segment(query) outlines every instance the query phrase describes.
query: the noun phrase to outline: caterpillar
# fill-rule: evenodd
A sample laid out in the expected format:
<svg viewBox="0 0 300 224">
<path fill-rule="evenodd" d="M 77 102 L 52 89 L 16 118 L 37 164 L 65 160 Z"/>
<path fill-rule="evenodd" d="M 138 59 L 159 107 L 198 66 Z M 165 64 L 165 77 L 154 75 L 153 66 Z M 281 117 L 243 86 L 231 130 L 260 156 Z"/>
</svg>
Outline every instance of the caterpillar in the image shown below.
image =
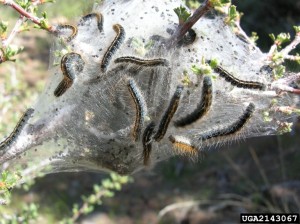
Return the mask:
<svg viewBox="0 0 300 224">
<path fill-rule="evenodd" d="M 210 109 L 212 102 L 212 97 L 213 99 L 212 92 L 212 82 L 210 77 L 209 76 L 205 76 L 203 80 L 202 93 L 199 104 L 197 106 L 195 110 L 191 113 L 174 122 L 175 127 L 183 127 L 187 125 L 191 124 L 196 121 L 200 119 L 207 114 Z"/>
<path fill-rule="evenodd" d="M 178 42 L 178 46 L 180 47 L 181 46 L 186 46 L 192 44 L 195 40 L 197 35 L 195 31 L 193 30 L 195 29 L 189 29 L 187 33 L 183 38 L 183 39 Z"/>
<path fill-rule="evenodd" d="M 156 123 L 152 122 L 145 128 L 143 135 L 142 144 L 143 142 L 143 163 L 145 166 L 149 165 L 149 161 L 150 155 L 152 148 L 151 138 L 153 134 L 155 126 L 155 124 Z"/>
<path fill-rule="evenodd" d="M 198 149 L 193 145 L 189 139 L 181 136 L 175 136 L 171 135 L 170 134 L 169 139 L 175 149 L 177 150 L 178 154 L 194 156 L 198 153 Z"/>
<path fill-rule="evenodd" d="M 58 36 L 60 32 L 64 29 L 70 29 L 72 32 L 72 34 L 66 38 L 66 41 L 69 42 L 75 38 L 78 32 L 78 31 L 77 27 L 69 24 L 61 24 L 56 27 L 56 32 L 55 32 Z"/>
<path fill-rule="evenodd" d="M 107 69 L 109 63 L 113 55 L 120 46 L 125 38 L 125 31 L 123 27 L 119 24 L 115 24 L 114 26 L 113 24 L 113 28 L 117 35 L 116 36 L 109 47 L 108 48 L 103 57 L 101 64 L 101 68 L 102 72 L 105 72 Z"/>
<path fill-rule="evenodd" d="M 34 109 L 30 108 L 25 111 L 25 112 L 19 120 L 17 124 L 12 132 L 5 140 L 0 143 L 0 154 L 4 153 L 4 151 L 3 150 L 11 145 L 16 139 L 23 129 L 26 123 L 30 118 L 34 112 Z"/>
<path fill-rule="evenodd" d="M 227 71 L 220 66 L 216 66 L 214 69 L 214 71 L 220 75 L 222 77 L 228 82 L 229 82 L 234 86 L 236 86 L 240 88 L 251 89 L 265 90 L 266 88 L 265 84 L 258 82 L 253 81 L 249 81 L 241 80 L 235 77 Z"/>
<path fill-rule="evenodd" d="M 208 132 L 200 135 L 199 140 L 203 141 L 208 140 L 212 138 L 225 136 L 236 133 L 236 132 L 240 131 L 249 120 L 255 110 L 255 105 L 252 103 L 250 103 L 247 107 L 244 113 L 232 124 L 224 128 L 219 129 Z"/>
<path fill-rule="evenodd" d="M 78 73 L 82 72 L 82 71 L 84 67 L 85 63 L 81 57 L 81 55 L 73 52 L 64 55 L 61 60 L 61 70 L 63 74 L 63 79 L 59 84 L 55 90 L 54 93 L 55 96 L 58 97 L 62 96 L 67 90 L 67 89 L 71 87 Z"/>
<path fill-rule="evenodd" d="M 134 140 L 137 141 L 138 141 L 140 134 L 142 128 L 144 123 L 144 117 L 146 116 L 147 112 L 146 102 L 145 102 L 144 98 L 136 84 L 134 80 L 129 78 L 127 86 L 135 104 L 136 110 L 136 117 L 134 125 L 133 134 Z"/>
<path fill-rule="evenodd" d="M 113 62 L 118 63 L 129 63 L 141 66 L 145 66 L 149 67 L 156 66 L 168 66 L 169 64 L 168 60 L 162 58 L 150 59 L 143 59 L 135 57 L 129 56 L 125 57 L 120 57 L 118 58 Z"/>
<path fill-rule="evenodd" d="M 103 30 L 103 17 L 101 13 L 91 13 L 89 14 L 88 14 L 82 17 L 78 24 L 81 25 L 87 21 L 93 18 L 96 18 L 97 22 L 97 26 L 99 31 L 102 32 Z"/>
<path fill-rule="evenodd" d="M 172 97 L 168 107 L 160 121 L 158 128 L 154 136 L 155 141 L 159 142 L 164 136 L 167 130 L 168 126 L 178 107 L 180 98 L 181 95 L 183 90 L 183 86 L 182 85 L 178 85 L 174 94 L 173 97 Z"/>
</svg>

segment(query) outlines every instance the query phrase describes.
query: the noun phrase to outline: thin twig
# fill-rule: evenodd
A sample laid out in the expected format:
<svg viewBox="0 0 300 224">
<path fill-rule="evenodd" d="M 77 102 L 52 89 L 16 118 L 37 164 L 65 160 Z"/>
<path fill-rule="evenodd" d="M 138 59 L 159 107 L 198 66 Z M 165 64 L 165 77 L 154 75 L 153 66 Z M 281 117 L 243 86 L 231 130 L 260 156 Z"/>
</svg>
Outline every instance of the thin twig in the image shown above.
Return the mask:
<svg viewBox="0 0 300 224">
<path fill-rule="evenodd" d="M 288 45 L 283 49 L 282 48 L 281 52 L 283 55 L 283 57 L 287 56 L 292 50 L 296 48 L 296 47 L 300 42 L 300 33 L 296 33 L 295 39 Z"/>
<path fill-rule="evenodd" d="M 286 174 L 285 163 L 284 158 L 282 145 L 282 141 L 281 136 L 277 136 L 277 142 L 278 148 L 277 146 L 279 153 L 279 158 L 281 170 L 282 180 L 285 181 L 286 181 Z"/>
<path fill-rule="evenodd" d="M 289 92 L 295 94 L 300 95 L 300 89 L 296 89 L 292 87 L 286 86 L 281 86 L 281 90 L 280 88 L 281 91 Z"/>
<path fill-rule="evenodd" d="M 287 85 L 295 81 L 299 81 L 300 79 L 300 73 L 296 73 L 298 74 L 291 75 L 287 77 L 280 79 L 274 82 L 276 85 L 276 83 L 285 84 Z"/>
<path fill-rule="evenodd" d="M 287 55 L 283 56 L 285 58 L 283 59 L 293 60 L 291 61 L 296 61 L 300 60 L 300 56 L 294 55 Z"/>
<path fill-rule="evenodd" d="M 21 15 L 18 19 L 14 26 L 13 30 L 12 30 L 7 39 L 4 39 L 2 43 L 2 46 L 5 48 L 11 43 L 13 39 L 19 31 L 21 26 L 24 21 L 24 16 Z"/>
<path fill-rule="evenodd" d="M 257 166 L 260 173 L 264 181 L 266 186 L 269 187 L 270 185 L 270 183 L 264 170 L 262 166 L 261 165 L 256 152 L 251 146 L 249 149 L 249 150 L 252 157 L 256 165 Z"/>
<path fill-rule="evenodd" d="M 191 207 L 196 206 L 204 202 L 205 201 L 187 201 L 183 202 L 179 202 L 168 205 L 160 211 L 159 210 L 158 218 L 159 220 L 164 216 L 171 211 L 178 209 L 179 209 L 183 210 L 182 209 L 187 207 L 187 208 Z"/>
<path fill-rule="evenodd" d="M 275 42 L 271 47 L 269 53 L 268 51 L 267 58 L 268 60 L 272 60 L 272 58 L 274 54 L 278 47 L 278 46 Z"/>
<path fill-rule="evenodd" d="M 205 1 L 193 14 L 187 21 L 180 25 L 178 27 L 174 34 L 172 35 L 168 41 L 167 48 L 169 49 L 175 46 L 184 36 L 193 25 L 205 14 L 212 9 L 212 5 L 210 1 L 211 0 L 205 0 Z"/>
<path fill-rule="evenodd" d="M 300 109 L 296 108 L 297 107 L 287 106 L 275 106 L 274 108 L 273 106 L 273 110 L 276 112 L 280 112 L 282 113 L 289 114 L 295 113 L 299 114 Z"/>
<path fill-rule="evenodd" d="M 215 200 L 203 200 L 179 202 L 168 205 L 161 210 L 158 215 L 158 221 L 162 220 L 163 217 L 168 213 L 178 209 L 182 210 L 185 209 L 189 209 L 196 206 L 198 207 L 205 206 L 204 211 L 211 212 L 217 212 L 226 208 L 227 207 L 236 207 L 248 209 L 258 208 L 262 210 L 262 211 L 266 209 L 263 206 L 255 204 L 250 200 L 244 200 L 247 199 L 246 196 L 243 201 L 238 201 L 229 199 Z"/>
<path fill-rule="evenodd" d="M 272 89 L 276 91 L 278 93 L 285 92 L 289 92 L 295 94 L 300 95 L 300 89 L 296 89 L 287 85 L 278 83 L 274 84 L 272 84 Z"/>
<path fill-rule="evenodd" d="M 249 185 L 252 189 L 253 190 L 257 192 L 259 192 L 259 189 L 254 182 L 252 182 L 250 178 L 242 171 L 241 167 L 240 167 L 225 153 L 224 152 L 224 157 L 229 163 L 232 167 L 239 175 L 239 176 L 243 178 L 247 181 Z"/>
<path fill-rule="evenodd" d="M 300 95 L 300 89 L 296 89 L 288 85 L 295 81 L 299 81 L 300 79 L 300 73 L 297 73 L 297 74 L 286 77 L 273 82 L 271 85 L 271 89 L 275 90 L 275 91 L 280 93 L 281 92 L 288 92 Z"/>
<path fill-rule="evenodd" d="M 238 30 L 238 34 L 242 36 L 243 36 L 243 37 L 251 46 L 257 50 L 258 50 L 260 49 L 256 46 L 254 41 L 250 39 L 243 29 L 241 28 L 240 24 L 240 20 L 237 20 L 235 23 L 235 25 Z"/>
<path fill-rule="evenodd" d="M 88 208 L 90 206 L 89 201 L 88 203 L 87 201 L 83 203 L 81 207 L 80 207 L 76 213 L 75 212 L 71 218 L 72 222 L 75 223 L 81 215 L 85 214 L 85 212 Z M 104 190 L 101 190 L 94 195 L 96 201 L 100 201 L 100 200 L 105 194 L 107 190 L 103 189 Z"/>
<path fill-rule="evenodd" d="M 41 18 L 40 20 L 38 17 L 37 17 L 28 12 L 12 0 L 2 0 L 0 3 L 2 3 L 11 7 L 16 10 L 19 14 L 27 18 L 33 22 L 34 23 L 42 27 Z M 51 26 L 47 27 L 43 27 L 45 29 L 50 32 L 54 32 L 56 30 Z"/>
<path fill-rule="evenodd" d="M 289 55 L 290 52 L 297 47 L 300 43 L 300 33 L 296 33 L 294 40 L 288 45 L 279 52 L 282 56 L 284 59 L 295 60 L 299 60 L 299 56 Z M 280 43 L 275 41 L 273 45 L 271 47 L 269 53 L 268 51 L 267 58 L 268 60 L 272 60 L 272 58 L 276 50 L 278 50 L 278 45 L 279 47 Z"/>
</svg>

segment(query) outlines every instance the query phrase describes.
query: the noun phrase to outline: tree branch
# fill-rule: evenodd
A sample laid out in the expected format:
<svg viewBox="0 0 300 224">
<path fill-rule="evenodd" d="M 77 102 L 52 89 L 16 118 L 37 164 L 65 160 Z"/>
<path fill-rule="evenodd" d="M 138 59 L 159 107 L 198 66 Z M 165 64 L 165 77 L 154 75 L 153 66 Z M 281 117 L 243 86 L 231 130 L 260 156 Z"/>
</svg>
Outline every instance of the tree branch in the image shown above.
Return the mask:
<svg viewBox="0 0 300 224">
<path fill-rule="evenodd" d="M 19 14 L 27 18 L 33 22 L 34 23 L 40 26 L 44 29 L 45 29 L 50 32 L 54 32 L 55 30 L 52 26 L 48 26 L 46 27 L 42 24 L 41 19 L 40 19 L 37 17 L 28 12 L 12 0 L 1 0 L 0 3 L 7 5 L 11 7 L 16 10 Z"/>
<path fill-rule="evenodd" d="M 167 48 L 169 49 L 175 46 L 184 36 L 193 25 L 205 14 L 212 9 L 212 5 L 210 1 L 211 0 L 205 0 L 205 1 L 193 14 L 186 22 L 178 26 L 177 30 L 175 32 L 170 38 L 167 43 Z"/>
<path fill-rule="evenodd" d="M 14 27 L 7 39 L 4 39 L 2 43 L 3 47 L 5 48 L 10 44 L 12 40 L 16 35 L 19 31 L 21 26 L 24 21 L 24 16 L 21 15 L 14 26 Z"/>
<path fill-rule="evenodd" d="M 297 47 L 297 46 L 300 42 L 300 33 L 296 33 L 295 39 L 288 45 L 285 48 L 281 50 L 281 54 L 282 53 L 284 57 L 288 55 L 290 51 L 291 51 Z"/>
</svg>

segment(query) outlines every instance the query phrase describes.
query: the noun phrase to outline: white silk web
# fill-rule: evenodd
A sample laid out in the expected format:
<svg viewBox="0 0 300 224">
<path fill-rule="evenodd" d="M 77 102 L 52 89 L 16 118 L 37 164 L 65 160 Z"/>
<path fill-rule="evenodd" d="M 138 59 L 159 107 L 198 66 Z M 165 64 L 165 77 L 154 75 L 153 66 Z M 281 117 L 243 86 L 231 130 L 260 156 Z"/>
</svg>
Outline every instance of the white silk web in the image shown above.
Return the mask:
<svg viewBox="0 0 300 224">
<path fill-rule="evenodd" d="M 104 22 L 101 33 L 101 18 L 94 15 L 85 17 L 78 22 L 78 34 L 65 43 L 70 53 L 74 52 L 76 56 L 63 59 L 55 57 L 56 61 L 64 61 L 61 66 L 53 66 L 50 70 L 51 76 L 48 84 L 34 106 L 34 112 L 10 144 L 1 148 L 0 162 L 4 168 L 21 168 L 23 175 L 35 174 L 39 171 L 48 173 L 52 172 L 90 170 L 112 170 L 122 174 L 128 174 L 167 158 L 175 154 L 187 154 L 192 155 L 212 145 L 240 138 L 279 134 L 285 121 L 291 121 L 292 116 L 277 110 L 270 112 L 273 106 L 296 106 L 299 98 L 287 93 L 279 94 L 271 89 L 272 77 L 271 71 L 265 68 L 267 56 L 251 44 L 244 41 L 235 34 L 231 27 L 225 24 L 225 15 L 212 13 L 202 18 L 193 26 L 196 36 L 194 42 L 169 49 L 165 45 L 178 26 L 178 18 L 172 10 L 183 4 L 180 0 L 155 0 L 151 1 L 131 0 L 122 0 L 117 2 L 107 1 L 95 7 L 93 13 L 101 13 Z M 219 65 L 237 79 L 262 83 L 267 88 L 263 90 L 236 87 L 215 72 L 210 73 L 216 78 L 211 78 L 212 86 L 212 99 L 210 109 L 204 116 L 183 127 L 175 127 L 173 122 L 193 112 L 201 100 L 203 76 L 194 74 L 191 69 L 193 65 L 201 66 L 203 57 L 208 60 L 216 59 Z M 161 59 L 161 64 L 155 66 L 128 62 L 116 63 L 114 60 L 121 57 L 133 57 L 141 59 Z M 246 112 L 250 102 L 256 106 L 239 130 L 236 124 Z M 168 111 L 168 107 L 175 108 L 175 103 L 170 103 L 179 84 L 184 87 L 177 102 L 178 108 Z M 54 93 L 64 78 L 66 90 L 57 97 Z M 155 140 L 155 132 L 162 127 L 166 130 L 159 142 Z M 109 54 L 105 70 L 101 66 L 105 54 Z M 131 91 L 128 80 L 132 80 L 138 92 Z M 133 136 L 134 131 L 139 137 L 136 142 Z M 120 24 L 124 31 L 117 28 L 114 24 Z M 165 114 L 169 122 L 162 123 Z M 63 75 L 63 70 L 68 70 L 68 76 Z M 70 37 L 71 33 L 66 29 L 66 36 Z M 264 115 L 269 112 L 267 121 Z M 62 44 L 59 49 L 66 47 Z M 64 30 L 59 35 L 63 36 Z"/>
</svg>

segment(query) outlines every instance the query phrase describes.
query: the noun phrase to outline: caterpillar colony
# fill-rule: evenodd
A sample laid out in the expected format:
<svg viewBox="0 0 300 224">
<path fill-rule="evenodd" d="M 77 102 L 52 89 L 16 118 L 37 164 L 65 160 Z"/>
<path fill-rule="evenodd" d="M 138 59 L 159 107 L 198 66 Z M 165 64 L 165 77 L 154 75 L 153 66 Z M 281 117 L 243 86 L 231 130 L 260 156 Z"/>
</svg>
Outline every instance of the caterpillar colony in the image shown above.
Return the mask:
<svg viewBox="0 0 300 224">
<path fill-rule="evenodd" d="M 292 122 L 294 117 L 274 108 L 298 106 L 299 96 L 287 92 L 279 93 L 273 87 L 272 71 L 265 69 L 267 65 L 267 55 L 251 44 L 238 36 L 231 27 L 225 24 L 226 15 L 213 10 L 205 15 L 176 42 L 172 38 L 180 26 L 177 15 L 172 10 L 183 4 L 180 0 L 154 0 L 150 1 L 134 0 L 109 0 L 95 6 L 92 12 L 78 20 L 77 25 L 61 24 L 57 26 L 56 36 L 65 42 L 57 45 L 57 51 L 67 46 L 69 52 L 55 60 L 60 62 L 60 66 L 53 65 L 50 70 L 50 80 L 34 106 L 24 115 L 11 135 L 0 144 L 0 163 L 3 169 L 20 167 L 24 175 L 40 172 L 80 171 L 84 170 L 99 171 L 107 170 L 125 174 L 129 174 L 153 165 L 174 155 L 184 155 L 195 157 L 202 151 L 211 146 L 242 138 L 278 134 L 282 132 L 282 127 L 288 122 Z M 208 75 L 197 75 L 191 70 L 192 66 L 208 65 L 209 60 L 217 60 L 218 64 Z M 269 120 L 265 120 L 265 112 L 268 112 Z"/>
</svg>

